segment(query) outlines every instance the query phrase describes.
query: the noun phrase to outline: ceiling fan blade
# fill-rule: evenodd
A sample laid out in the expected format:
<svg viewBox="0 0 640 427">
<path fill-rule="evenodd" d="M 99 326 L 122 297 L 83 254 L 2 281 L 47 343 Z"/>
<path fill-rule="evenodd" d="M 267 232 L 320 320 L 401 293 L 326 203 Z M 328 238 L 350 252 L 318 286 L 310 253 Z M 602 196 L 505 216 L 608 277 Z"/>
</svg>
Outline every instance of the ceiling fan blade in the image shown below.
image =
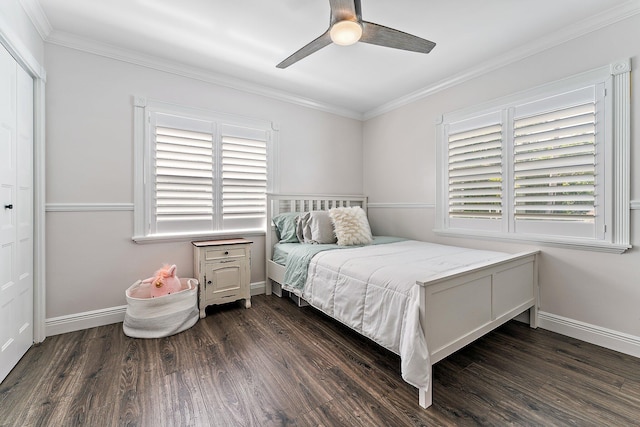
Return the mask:
<svg viewBox="0 0 640 427">
<path fill-rule="evenodd" d="M 323 34 L 311 42 L 300 49 L 277 65 L 277 68 L 283 69 L 295 63 L 311 54 L 332 43 L 330 36 L 329 31 L 328 31 Z"/>
<path fill-rule="evenodd" d="M 359 23 L 362 19 L 361 12 L 361 7 L 360 0 L 329 0 L 331 11 L 331 15 L 330 24 L 332 25 L 337 22 L 344 20 L 357 20 Z"/>
<path fill-rule="evenodd" d="M 429 53 L 435 47 L 436 43 L 404 32 L 370 22 L 362 21 L 363 33 L 360 41 L 366 43 L 389 47 L 398 49 L 423 53 Z"/>
</svg>

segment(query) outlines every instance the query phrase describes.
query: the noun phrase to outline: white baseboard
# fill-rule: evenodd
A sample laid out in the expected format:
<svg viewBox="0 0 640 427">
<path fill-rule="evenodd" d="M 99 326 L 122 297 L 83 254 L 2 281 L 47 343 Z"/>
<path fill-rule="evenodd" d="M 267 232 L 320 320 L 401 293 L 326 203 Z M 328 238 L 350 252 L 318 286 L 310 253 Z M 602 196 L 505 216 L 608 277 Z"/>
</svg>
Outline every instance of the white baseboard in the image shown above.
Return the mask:
<svg viewBox="0 0 640 427">
<path fill-rule="evenodd" d="M 263 294 L 265 293 L 266 283 L 265 281 L 263 281 L 259 282 L 251 283 L 250 288 L 250 292 L 251 296 Z"/>
<path fill-rule="evenodd" d="M 556 315 L 540 311 L 539 314 L 539 327 L 554 332 L 629 355 L 637 357 L 640 357 L 640 337 L 630 335 Z"/>
<path fill-rule="evenodd" d="M 119 322 L 123 322 L 127 306 L 120 306 L 68 315 L 46 319 L 45 324 L 46 336 L 51 336 L 101 326 Z"/>
<path fill-rule="evenodd" d="M 123 322 L 127 306 L 123 305 L 109 308 L 67 315 L 46 319 L 45 326 L 45 333 L 47 337 L 70 332 L 116 323 Z M 265 281 L 259 282 L 251 283 L 250 288 L 250 292 L 252 296 L 265 293 Z"/>
<path fill-rule="evenodd" d="M 636 357 L 640 357 L 640 337 L 634 336 L 541 311 L 539 311 L 539 327 L 554 332 Z M 127 305 L 120 306 L 46 319 L 46 336 L 51 336 L 110 324 L 123 322 Z M 265 293 L 265 281 L 251 283 L 251 296 Z M 528 322 L 528 313 L 525 312 L 518 320 Z"/>
</svg>

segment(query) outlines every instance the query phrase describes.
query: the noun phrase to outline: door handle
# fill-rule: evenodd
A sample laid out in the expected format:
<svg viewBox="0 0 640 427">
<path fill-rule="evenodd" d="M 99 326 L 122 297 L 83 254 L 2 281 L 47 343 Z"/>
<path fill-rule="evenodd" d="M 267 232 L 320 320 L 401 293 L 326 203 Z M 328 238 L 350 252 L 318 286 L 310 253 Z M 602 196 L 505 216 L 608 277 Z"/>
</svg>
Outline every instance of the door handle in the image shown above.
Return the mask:
<svg viewBox="0 0 640 427">
<path fill-rule="evenodd" d="M 9 205 L 4 205 L 4 208 L 7 209 L 13 209 L 13 204 L 7 204 Z"/>
</svg>

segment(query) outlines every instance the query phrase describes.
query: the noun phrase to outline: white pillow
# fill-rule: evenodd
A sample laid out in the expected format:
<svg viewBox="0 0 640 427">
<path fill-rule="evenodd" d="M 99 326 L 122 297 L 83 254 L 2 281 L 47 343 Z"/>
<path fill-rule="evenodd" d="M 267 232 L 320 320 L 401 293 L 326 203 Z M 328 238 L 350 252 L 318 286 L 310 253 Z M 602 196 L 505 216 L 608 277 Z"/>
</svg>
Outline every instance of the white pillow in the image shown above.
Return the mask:
<svg viewBox="0 0 640 427">
<path fill-rule="evenodd" d="M 328 211 L 334 226 L 334 231 L 337 238 L 337 244 L 342 246 L 361 245 L 371 244 L 373 239 L 369 223 L 366 214 L 362 208 L 356 207 L 333 208 Z"/>
</svg>

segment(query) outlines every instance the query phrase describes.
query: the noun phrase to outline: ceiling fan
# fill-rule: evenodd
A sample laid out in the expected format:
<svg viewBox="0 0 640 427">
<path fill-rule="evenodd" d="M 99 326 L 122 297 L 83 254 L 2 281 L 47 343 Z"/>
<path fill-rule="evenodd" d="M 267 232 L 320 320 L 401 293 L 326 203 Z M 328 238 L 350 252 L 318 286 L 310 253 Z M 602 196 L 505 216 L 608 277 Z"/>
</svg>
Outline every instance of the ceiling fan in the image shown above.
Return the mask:
<svg viewBox="0 0 640 427">
<path fill-rule="evenodd" d="M 329 0 L 331 12 L 330 17 L 330 25 L 327 31 L 311 42 L 300 49 L 277 65 L 277 68 L 283 69 L 293 64 L 333 42 L 340 45 L 350 45 L 359 41 L 366 43 L 422 53 L 428 53 L 436 46 L 434 42 L 397 30 L 362 20 L 360 0 Z"/>
</svg>

